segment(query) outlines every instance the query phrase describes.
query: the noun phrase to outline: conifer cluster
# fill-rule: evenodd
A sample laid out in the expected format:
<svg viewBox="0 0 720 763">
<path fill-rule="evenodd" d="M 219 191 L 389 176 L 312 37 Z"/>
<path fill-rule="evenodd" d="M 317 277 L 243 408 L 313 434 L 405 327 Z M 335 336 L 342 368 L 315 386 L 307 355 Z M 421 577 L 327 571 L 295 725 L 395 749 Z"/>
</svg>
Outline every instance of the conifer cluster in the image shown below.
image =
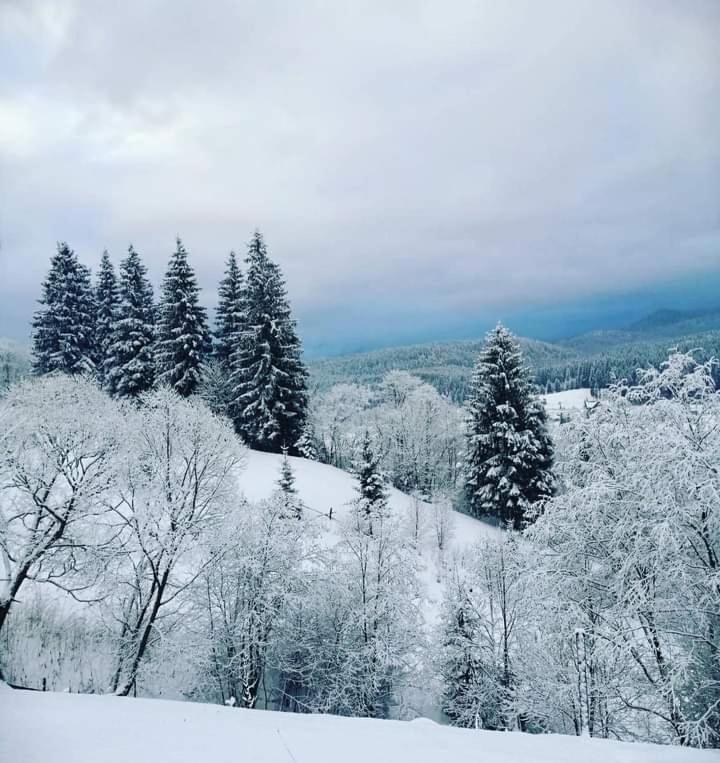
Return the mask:
<svg viewBox="0 0 720 763">
<path fill-rule="evenodd" d="M 219 288 L 213 346 L 205 307 L 200 302 L 200 289 L 187 252 L 180 238 L 170 259 L 162 285 L 159 305 L 154 304 L 153 290 L 140 255 L 131 245 L 117 275 L 107 251 L 103 253 L 95 288 L 88 270 L 65 243 L 59 244 L 43 287 L 40 305 L 33 322 L 33 370 L 38 375 L 47 373 L 92 374 L 112 396 L 134 398 L 159 385 L 167 385 L 184 397 L 211 389 L 213 409 L 230 416 L 238 433 L 251 447 L 274 452 L 303 453 L 307 402 L 307 373 L 301 357 L 302 350 L 288 301 L 284 280 L 278 265 L 271 260 L 260 232 L 255 232 L 248 247 L 245 278 L 234 252 L 229 255 L 226 272 Z"/>
</svg>

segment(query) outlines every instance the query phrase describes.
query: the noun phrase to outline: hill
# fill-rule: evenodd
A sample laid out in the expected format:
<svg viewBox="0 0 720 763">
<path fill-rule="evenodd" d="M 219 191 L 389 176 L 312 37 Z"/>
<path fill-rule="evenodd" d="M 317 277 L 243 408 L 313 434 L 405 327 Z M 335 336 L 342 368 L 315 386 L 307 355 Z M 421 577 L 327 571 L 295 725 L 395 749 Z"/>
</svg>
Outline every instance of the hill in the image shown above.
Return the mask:
<svg viewBox="0 0 720 763">
<path fill-rule="evenodd" d="M 188 763 L 238 760 L 247 763 L 363 763 L 370 761 L 433 763 L 444 760 L 492 763 L 574 763 L 580 759 L 585 763 L 702 763 L 717 760 L 716 752 L 554 735 L 531 736 L 527 734 L 469 730 L 441 726 L 425 719 L 406 722 L 248 710 L 181 702 L 103 696 L 16 691 L 0 683 L 0 716 L 3 720 L 3 732 L 0 736 L 0 760 L 28 763 Z"/>
<path fill-rule="evenodd" d="M 339 383 L 350 383 L 371 384 L 379 382 L 388 371 L 395 370 L 409 371 L 435 386 L 439 391 L 456 399 L 462 399 L 473 367 L 484 343 L 484 339 L 428 343 L 404 346 L 311 361 L 310 366 L 312 387 L 321 391 Z M 520 342 L 527 361 L 535 368 L 567 362 L 577 357 L 574 350 L 538 340 L 522 338 Z"/>
<path fill-rule="evenodd" d="M 701 348 L 710 356 L 720 357 L 720 310 L 696 312 L 665 309 L 657 311 L 622 329 L 592 331 L 552 343 L 520 337 L 521 348 L 540 388 L 547 392 L 587 387 L 607 387 L 613 380 L 626 379 L 635 381 L 638 369 L 657 365 L 666 359 L 669 349 L 675 347 L 683 351 Z M 310 361 L 311 381 L 316 390 L 322 391 L 337 383 L 375 384 L 390 370 L 404 370 L 413 373 L 457 401 L 464 399 L 474 363 L 483 345 L 483 339 L 412 345 Z"/>
</svg>

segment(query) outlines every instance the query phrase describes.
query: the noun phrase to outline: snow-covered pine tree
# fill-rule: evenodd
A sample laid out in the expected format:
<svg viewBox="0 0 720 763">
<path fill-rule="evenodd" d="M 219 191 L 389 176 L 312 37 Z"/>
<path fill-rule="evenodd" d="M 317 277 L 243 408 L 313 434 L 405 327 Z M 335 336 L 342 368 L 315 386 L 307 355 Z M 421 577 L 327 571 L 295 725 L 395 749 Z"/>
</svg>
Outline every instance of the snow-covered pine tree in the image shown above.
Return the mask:
<svg viewBox="0 0 720 763">
<path fill-rule="evenodd" d="M 80 263 L 75 253 L 64 242 L 60 242 L 56 253 L 52 259 L 49 273 L 42 286 L 41 309 L 36 312 L 33 319 L 33 336 L 32 340 L 33 372 L 38 375 L 59 371 L 71 374 L 94 372 L 95 366 L 95 302 L 89 269 Z"/>
<path fill-rule="evenodd" d="M 97 356 L 95 361 L 98 377 L 101 383 L 105 385 L 105 363 L 108 357 L 115 323 L 118 318 L 119 291 L 115 270 L 106 249 L 102 256 L 95 292 L 95 300 L 97 308 L 95 342 Z"/>
<path fill-rule="evenodd" d="M 443 638 L 441 654 L 441 670 L 443 685 L 442 708 L 452 724 L 460 726 L 472 726 L 477 714 L 473 696 L 478 674 L 481 669 L 475 642 L 477 631 L 479 627 L 477 615 L 466 595 L 463 584 L 457 579 L 452 582 L 451 590 L 447 593 L 444 607 Z"/>
<path fill-rule="evenodd" d="M 546 414 L 542 401 L 538 398 L 528 370 L 523 364 L 522 356 L 517 340 L 499 323 L 487 336 L 486 345 L 478 360 L 473 376 L 468 404 L 466 476 L 465 484 L 471 511 L 477 516 L 494 516 L 518 530 L 527 522 L 531 508 L 553 492 L 552 466 L 553 454 L 552 443 L 546 427 Z"/>
<path fill-rule="evenodd" d="M 152 286 L 147 278 L 147 271 L 138 253 L 130 245 L 127 256 L 120 265 L 119 276 L 117 316 L 111 332 L 104 370 L 105 383 L 110 394 L 118 396 L 136 396 L 151 389 L 155 379 L 155 366 L 153 352 L 155 333 L 155 311 Z"/>
<path fill-rule="evenodd" d="M 187 397 L 196 390 L 201 380 L 204 356 L 210 351 L 210 340 L 207 324 L 206 310 L 199 302 L 199 289 L 194 272 L 189 264 L 187 251 L 178 237 L 176 250 L 171 257 L 162 288 L 157 336 L 156 364 L 159 381 L 169 386 L 182 396 Z"/>
<path fill-rule="evenodd" d="M 280 476 L 277 483 L 279 490 L 279 495 L 282 506 L 282 514 L 284 517 L 302 519 L 302 505 L 299 499 L 295 485 L 295 476 L 291 465 L 288 458 L 287 449 L 284 449 L 281 465 Z"/>
<path fill-rule="evenodd" d="M 266 246 L 260 233 L 256 231 L 249 245 L 243 294 L 246 322 L 242 340 L 230 357 L 232 394 L 231 413 L 236 429 L 251 447 L 272 452 L 280 452 L 284 446 L 294 455 L 298 452 L 297 444 L 302 434 L 306 417 L 307 399 L 306 386 L 307 372 L 301 358 L 301 345 L 291 313 L 280 268 L 268 257 Z"/>
<path fill-rule="evenodd" d="M 374 451 L 372 441 L 369 433 L 366 429 L 363 438 L 360 455 L 356 467 L 358 482 L 358 491 L 357 510 L 363 521 L 367 523 L 369 534 L 372 534 L 372 527 L 373 519 L 384 516 L 387 505 L 387 493 L 379 465 L 379 459 Z"/>
<path fill-rule="evenodd" d="M 297 442 L 297 450 L 299 455 L 309 460 L 319 460 L 316 436 L 312 422 L 308 419 L 304 427 L 301 435 Z"/>
<path fill-rule="evenodd" d="M 223 368 L 227 368 L 233 351 L 238 347 L 244 327 L 243 290 L 243 277 L 237 262 L 236 252 L 231 251 L 227 263 L 225 274 L 219 285 L 218 294 L 218 304 L 215 319 L 213 354 Z"/>
</svg>

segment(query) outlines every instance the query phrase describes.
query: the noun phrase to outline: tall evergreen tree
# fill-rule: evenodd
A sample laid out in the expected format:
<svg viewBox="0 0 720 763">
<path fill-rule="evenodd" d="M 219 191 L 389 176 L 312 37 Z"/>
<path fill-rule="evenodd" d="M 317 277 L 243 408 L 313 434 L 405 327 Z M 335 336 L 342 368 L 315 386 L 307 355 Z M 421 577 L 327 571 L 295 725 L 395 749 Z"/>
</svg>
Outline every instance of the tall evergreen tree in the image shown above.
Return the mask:
<svg viewBox="0 0 720 763">
<path fill-rule="evenodd" d="M 292 454 L 298 453 L 297 444 L 302 434 L 306 417 L 307 399 L 306 386 L 307 372 L 301 358 L 301 345 L 287 298 L 284 280 L 278 266 L 270 260 L 261 234 L 257 231 L 251 240 L 246 261 L 246 278 L 243 295 L 245 325 L 241 342 L 231 355 L 231 377 L 232 393 L 231 414 L 237 430 L 251 447 L 279 453 L 286 446 Z"/>
<path fill-rule="evenodd" d="M 188 253 L 178 237 L 176 250 L 171 257 L 163 283 L 159 315 L 156 361 L 159 381 L 168 385 L 182 396 L 188 396 L 195 392 L 201 380 L 204 356 L 210 351 L 210 339 L 207 324 L 206 310 L 199 302 L 199 289 L 195 275 L 188 261 Z"/>
<path fill-rule="evenodd" d="M 106 249 L 102 256 L 95 293 L 95 301 L 97 307 L 95 341 L 97 358 L 95 362 L 99 379 L 104 385 L 105 369 L 105 363 L 109 356 L 109 351 L 115 324 L 118 318 L 119 291 L 115 270 Z"/>
<path fill-rule="evenodd" d="M 219 285 L 218 296 L 218 305 L 216 313 L 213 352 L 215 357 L 224 368 L 228 367 L 232 353 L 238 347 L 244 327 L 243 288 L 243 277 L 237 262 L 236 252 L 231 252 L 228 258 L 225 274 Z"/>
<path fill-rule="evenodd" d="M 487 337 L 486 344 L 474 371 L 468 403 L 467 436 L 466 488 L 471 510 L 476 516 L 493 516 L 519 530 L 527 520 L 530 509 L 539 501 L 552 493 L 553 481 L 551 470 L 553 453 L 551 440 L 547 431 L 544 406 L 537 396 L 529 372 L 524 365 L 518 343 L 511 333 L 499 324 Z"/>
<path fill-rule="evenodd" d="M 358 481 L 358 492 L 357 509 L 362 520 L 367 523 L 369 534 L 373 533 L 372 526 L 373 519 L 380 517 L 384 514 L 387 507 L 387 493 L 379 464 L 379 458 L 374 451 L 371 438 L 369 433 L 366 429 L 363 438 L 360 456 L 356 465 L 356 470 Z"/>
<path fill-rule="evenodd" d="M 96 350 L 95 343 L 95 302 L 89 269 L 80 263 L 76 254 L 62 241 L 51 261 L 50 270 L 42 288 L 41 309 L 36 312 L 33 321 L 33 337 L 32 342 L 33 370 L 36 375 L 59 371 L 71 374 L 94 372 Z"/>
<path fill-rule="evenodd" d="M 151 389 L 155 379 L 155 364 L 153 354 L 153 347 L 155 339 L 155 311 L 152 286 L 147 278 L 147 271 L 138 253 L 130 246 L 126 257 L 120 265 L 117 314 L 111 333 L 106 357 L 104 373 L 106 386 L 111 394 L 119 396 L 136 396 Z"/>
</svg>

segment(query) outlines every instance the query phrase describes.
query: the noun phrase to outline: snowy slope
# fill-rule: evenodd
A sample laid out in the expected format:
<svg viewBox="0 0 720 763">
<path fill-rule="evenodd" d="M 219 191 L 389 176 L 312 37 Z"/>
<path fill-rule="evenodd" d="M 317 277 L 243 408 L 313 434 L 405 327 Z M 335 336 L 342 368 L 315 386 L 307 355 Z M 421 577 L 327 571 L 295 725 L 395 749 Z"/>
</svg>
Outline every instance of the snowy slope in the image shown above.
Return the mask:
<svg viewBox="0 0 720 763">
<path fill-rule="evenodd" d="M 573 389 L 555 393 L 550 393 L 542 396 L 548 411 L 553 411 L 561 409 L 567 410 L 572 409 L 582 410 L 584 406 L 584 401 L 592 399 L 591 391 L 587 388 Z"/>
<path fill-rule="evenodd" d="M 300 497 L 310 513 L 320 518 L 328 516 L 331 508 L 333 520 L 346 516 L 350 510 L 352 501 L 357 497 L 357 482 L 353 475 L 331 466 L 300 458 L 289 457 L 296 479 L 296 485 Z M 277 480 L 280 474 L 281 456 L 257 451 L 248 451 L 247 459 L 239 480 L 241 489 L 248 500 L 255 501 L 267 498 L 277 487 Z M 466 547 L 498 532 L 496 528 L 468 516 L 453 512 L 453 522 L 456 548 Z M 389 507 L 393 513 L 404 516 L 412 509 L 413 498 L 392 487 L 389 491 Z M 422 504 L 429 524 L 431 520 L 432 507 L 428 504 Z M 336 524 L 327 523 L 326 527 L 336 529 Z"/>
<path fill-rule="evenodd" d="M 241 763 L 440 763 L 444 761 L 494 763 L 701 763 L 719 760 L 715 752 L 553 735 L 533 736 L 524 734 L 467 730 L 443 727 L 425 719 L 407 722 L 268 712 L 171 701 L 18 691 L 0 685 L 0 761 L 12 763 L 194 763 L 234 761 Z"/>
</svg>

